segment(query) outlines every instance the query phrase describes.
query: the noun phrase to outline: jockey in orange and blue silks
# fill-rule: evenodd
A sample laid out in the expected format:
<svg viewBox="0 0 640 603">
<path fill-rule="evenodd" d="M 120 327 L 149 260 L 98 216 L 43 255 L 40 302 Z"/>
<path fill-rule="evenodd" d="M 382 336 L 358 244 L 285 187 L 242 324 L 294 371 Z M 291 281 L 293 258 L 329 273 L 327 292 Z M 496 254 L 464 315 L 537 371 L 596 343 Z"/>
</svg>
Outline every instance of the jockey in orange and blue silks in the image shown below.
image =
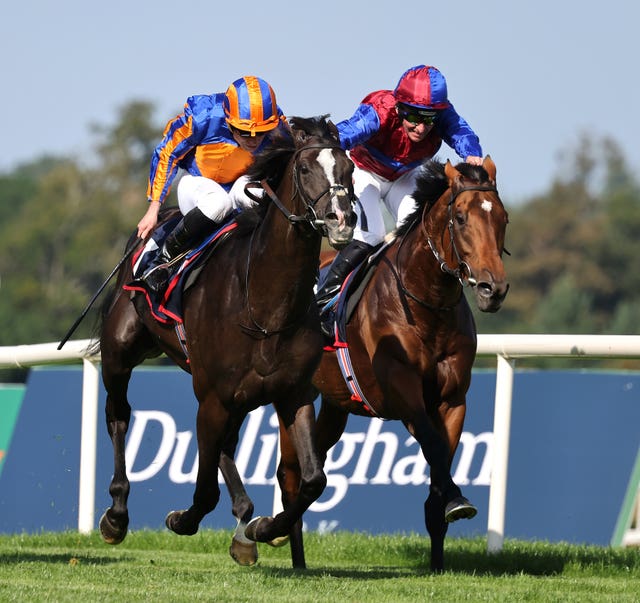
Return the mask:
<svg viewBox="0 0 640 603">
<path fill-rule="evenodd" d="M 329 270 L 326 280 L 320 284 L 316 297 L 320 305 L 330 299 L 352 268 L 363 260 L 372 247 L 382 242 L 386 234 L 381 206 L 383 202 L 398 226 L 416 208 L 412 196 L 418 171 L 425 160 L 433 158 L 444 141 L 465 161 L 478 165 L 482 164 L 482 150 L 477 136 L 466 121 L 456 112 L 448 97 L 446 80 L 439 70 L 431 66 L 420 65 L 408 69 L 401 77 L 395 89 L 372 92 L 364 98 L 352 117 L 337 124 L 342 147 L 348 150 L 354 165 L 354 192 L 359 201 L 356 207 L 358 219 L 353 241 L 339 253 Z"/>
<path fill-rule="evenodd" d="M 147 193 L 149 201 L 164 202 L 179 168 L 194 176 L 204 177 L 219 183 L 226 191 L 230 190 L 234 182 L 245 173 L 252 160 L 253 154 L 264 146 L 268 137 L 255 135 L 275 128 L 284 117 L 268 84 L 259 78 L 245 77 L 231 85 L 226 93 L 192 96 L 185 103 L 183 112 L 166 125 L 162 140 L 153 153 Z M 247 150 L 237 142 L 232 131 L 234 127 L 251 133 L 255 148 Z M 251 104 L 251 94 L 259 98 L 258 103 Z M 257 104 L 260 114 L 252 113 L 252 107 Z M 251 84 L 258 89 L 251 91 Z"/>
<path fill-rule="evenodd" d="M 156 261 L 141 279 L 151 288 L 157 291 L 163 284 L 167 273 L 155 269 L 170 261 L 199 239 L 210 233 L 235 210 L 255 204 L 244 192 L 245 174 L 256 153 L 269 143 L 269 133 L 278 128 L 288 131 L 288 125 L 282 111 L 277 105 L 275 93 L 267 82 L 255 76 L 246 76 L 233 82 L 224 93 L 193 96 L 187 99 L 183 112 L 166 124 L 162 140 L 153 153 L 147 193 L 149 208 L 138 224 L 138 236 L 146 240 L 156 227 L 159 209 L 169 193 L 179 168 L 185 171 L 178 184 L 177 194 L 179 206 L 184 217 L 167 238 Z"/>
</svg>

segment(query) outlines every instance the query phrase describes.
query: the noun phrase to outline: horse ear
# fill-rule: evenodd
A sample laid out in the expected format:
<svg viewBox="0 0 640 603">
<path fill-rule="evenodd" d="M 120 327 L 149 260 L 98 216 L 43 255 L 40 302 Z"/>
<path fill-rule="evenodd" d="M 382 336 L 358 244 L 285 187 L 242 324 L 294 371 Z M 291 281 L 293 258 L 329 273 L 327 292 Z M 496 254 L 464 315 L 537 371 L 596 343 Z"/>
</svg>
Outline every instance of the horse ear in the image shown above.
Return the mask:
<svg viewBox="0 0 640 603">
<path fill-rule="evenodd" d="M 448 158 L 444 167 L 445 176 L 447 177 L 450 188 L 454 185 L 455 181 L 462 178 L 461 174 L 451 163 Z"/>
<path fill-rule="evenodd" d="M 293 135 L 296 146 L 300 146 L 304 144 L 305 143 L 307 139 L 307 135 L 305 131 L 304 130 L 296 129 L 295 126 L 292 130 Z"/>
<path fill-rule="evenodd" d="M 496 181 L 496 168 L 495 164 L 488 154 L 483 161 L 482 166 L 485 170 L 489 176 L 494 185 Z"/>
<path fill-rule="evenodd" d="M 329 132 L 331 135 L 336 141 L 336 142 L 340 143 L 340 139 L 339 132 L 337 128 L 334 123 L 330 120 L 328 120 L 327 123 L 328 128 Z"/>
</svg>

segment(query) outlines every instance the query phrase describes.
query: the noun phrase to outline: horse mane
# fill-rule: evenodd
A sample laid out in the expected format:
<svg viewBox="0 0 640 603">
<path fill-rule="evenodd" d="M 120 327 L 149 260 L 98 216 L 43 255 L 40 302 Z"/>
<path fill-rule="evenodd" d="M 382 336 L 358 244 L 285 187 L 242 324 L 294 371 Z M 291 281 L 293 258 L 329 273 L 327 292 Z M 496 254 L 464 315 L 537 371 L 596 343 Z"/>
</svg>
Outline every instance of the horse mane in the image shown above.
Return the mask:
<svg viewBox="0 0 640 603">
<path fill-rule="evenodd" d="M 316 139 L 320 142 L 330 142 L 334 144 L 339 144 L 339 139 L 334 125 L 327 119 L 327 115 L 306 118 L 293 116 L 288 119 L 290 128 L 286 130 L 279 129 L 276 133 L 271 135 L 270 143 L 265 150 L 257 154 L 247 172 L 248 179 L 255 181 L 267 180 L 272 188 L 277 188 L 281 181 L 289 161 L 298 148 L 303 146 L 311 138 Z"/>
<path fill-rule="evenodd" d="M 416 185 L 412 195 L 416 203 L 416 210 L 408 215 L 395 231 L 395 236 L 402 236 L 420 219 L 425 207 L 431 208 L 447 189 L 449 185 L 444 170 L 444 163 L 433 159 L 427 161 L 423 164 L 416 180 Z M 454 166 L 464 178 L 479 184 L 489 184 L 489 176 L 483 167 L 462 162 Z"/>
<path fill-rule="evenodd" d="M 250 181 L 257 181 L 266 180 L 272 189 L 276 189 L 280 184 L 290 160 L 299 147 L 303 147 L 311 138 L 316 142 L 327 142 L 333 144 L 339 144 L 339 139 L 336 128 L 328 119 L 328 115 L 322 115 L 308 118 L 293 116 L 288 118 L 290 129 L 280 130 L 271 135 L 270 142 L 266 149 L 256 155 L 246 174 Z M 251 232 L 262 221 L 268 204 L 260 203 L 244 210 L 235 218 L 238 224 L 237 236 Z"/>
</svg>

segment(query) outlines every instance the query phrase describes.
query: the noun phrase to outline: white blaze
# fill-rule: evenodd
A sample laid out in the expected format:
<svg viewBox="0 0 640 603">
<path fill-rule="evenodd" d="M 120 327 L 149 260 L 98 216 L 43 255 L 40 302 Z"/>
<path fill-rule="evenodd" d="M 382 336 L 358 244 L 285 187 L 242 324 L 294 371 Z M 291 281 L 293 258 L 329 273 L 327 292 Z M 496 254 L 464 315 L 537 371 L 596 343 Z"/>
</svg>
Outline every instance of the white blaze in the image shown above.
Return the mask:
<svg viewBox="0 0 640 603">
<path fill-rule="evenodd" d="M 322 167 L 324 171 L 330 186 L 336 185 L 334 177 L 334 167 L 336 163 L 335 159 L 333 155 L 332 149 L 323 149 L 318 155 L 318 162 Z"/>
<path fill-rule="evenodd" d="M 481 206 L 482 209 L 487 212 L 490 213 L 492 209 L 492 204 L 491 202 L 487 200 L 483 200 Z"/>
</svg>

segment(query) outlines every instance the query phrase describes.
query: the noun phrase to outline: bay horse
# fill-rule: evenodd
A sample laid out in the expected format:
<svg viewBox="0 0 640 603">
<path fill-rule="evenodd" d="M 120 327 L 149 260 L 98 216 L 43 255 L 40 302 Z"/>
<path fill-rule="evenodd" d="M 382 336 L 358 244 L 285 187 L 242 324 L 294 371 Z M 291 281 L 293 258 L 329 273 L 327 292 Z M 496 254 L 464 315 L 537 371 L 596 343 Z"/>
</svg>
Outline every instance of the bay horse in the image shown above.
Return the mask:
<svg viewBox="0 0 640 603">
<path fill-rule="evenodd" d="M 106 425 L 113 445 L 114 473 L 109 489 L 113 502 L 98 522 L 103 540 L 116 545 L 126 537 L 129 520 L 127 504 L 130 486 L 125 467 L 125 439 L 132 411 L 126 394 L 133 369 L 145 360 L 163 353 L 191 375 L 198 404 L 196 429 L 199 463 L 192 505 L 187 509 L 168 513 L 165 524 L 178 535 L 195 535 L 204 516 L 215 508 L 219 499 L 218 464 L 222 443 L 228 431 L 236 432 L 248 411 L 272 402 L 300 460 L 301 484 L 294 501 L 285 511 L 262 523 L 260 532 L 252 535 L 264 542 L 287 534 L 325 487 L 326 477 L 314 447 L 314 407 L 301 401 L 322 354 L 322 339 L 313 292 L 323 231 L 333 247 L 340 248 L 351 240 L 355 223 L 352 180 L 353 164 L 341 148 L 336 127 L 324 116 L 316 118 L 290 118 L 291 136 L 275 139 L 271 147 L 257 156 L 248 174 L 265 189 L 260 210 L 247 209 L 237 217 L 239 227 L 218 247 L 206 263 L 194 284 L 183 294 L 183 323 L 186 333 L 186 345 L 182 345 L 174 327 L 154 320 L 143 295 L 123 290 L 123 285 L 132 280 L 132 267 L 126 263 L 118 274 L 114 297 L 104 306 L 99 341 L 106 398 Z"/>
<path fill-rule="evenodd" d="M 478 513 L 451 478 L 451 465 L 463 428 L 468 390 L 477 346 L 475 321 L 462 288 L 467 284 L 473 293 L 479 311 L 495 312 L 500 308 L 509 288 L 502 258 L 508 216 L 496 190 L 494 162 L 487 155 L 481 167 L 463 163 L 455 166 L 432 161 L 425 163 L 414 192 L 416 210 L 396 232 L 392 242 L 371 259 L 377 265 L 347 325 L 346 336 L 353 371 L 363 396 L 354 395 L 346 384 L 339 365 L 337 349 L 327 347 L 304 400 L 322 396 L 316 427 L 317 451 L 324 463 L 328 450 L 340 440 L 350 413 L 401 421 L 419 444 L 430 469 L 429 493 L 424 505 L 425 524 L 431 540 L 431 570 L 444 570 L 444 543 L 448 523 Z M 294 500 L 300 481 L 300 467 L 292 439 L 281 429 L 281 461 L 277 472 L 285 508 Z M 290 536 L 293 567 L 306 566 L 299 523 Z M 242 492 L 241 484 L 236 484 L 230 493 Z"/>
</svg>

